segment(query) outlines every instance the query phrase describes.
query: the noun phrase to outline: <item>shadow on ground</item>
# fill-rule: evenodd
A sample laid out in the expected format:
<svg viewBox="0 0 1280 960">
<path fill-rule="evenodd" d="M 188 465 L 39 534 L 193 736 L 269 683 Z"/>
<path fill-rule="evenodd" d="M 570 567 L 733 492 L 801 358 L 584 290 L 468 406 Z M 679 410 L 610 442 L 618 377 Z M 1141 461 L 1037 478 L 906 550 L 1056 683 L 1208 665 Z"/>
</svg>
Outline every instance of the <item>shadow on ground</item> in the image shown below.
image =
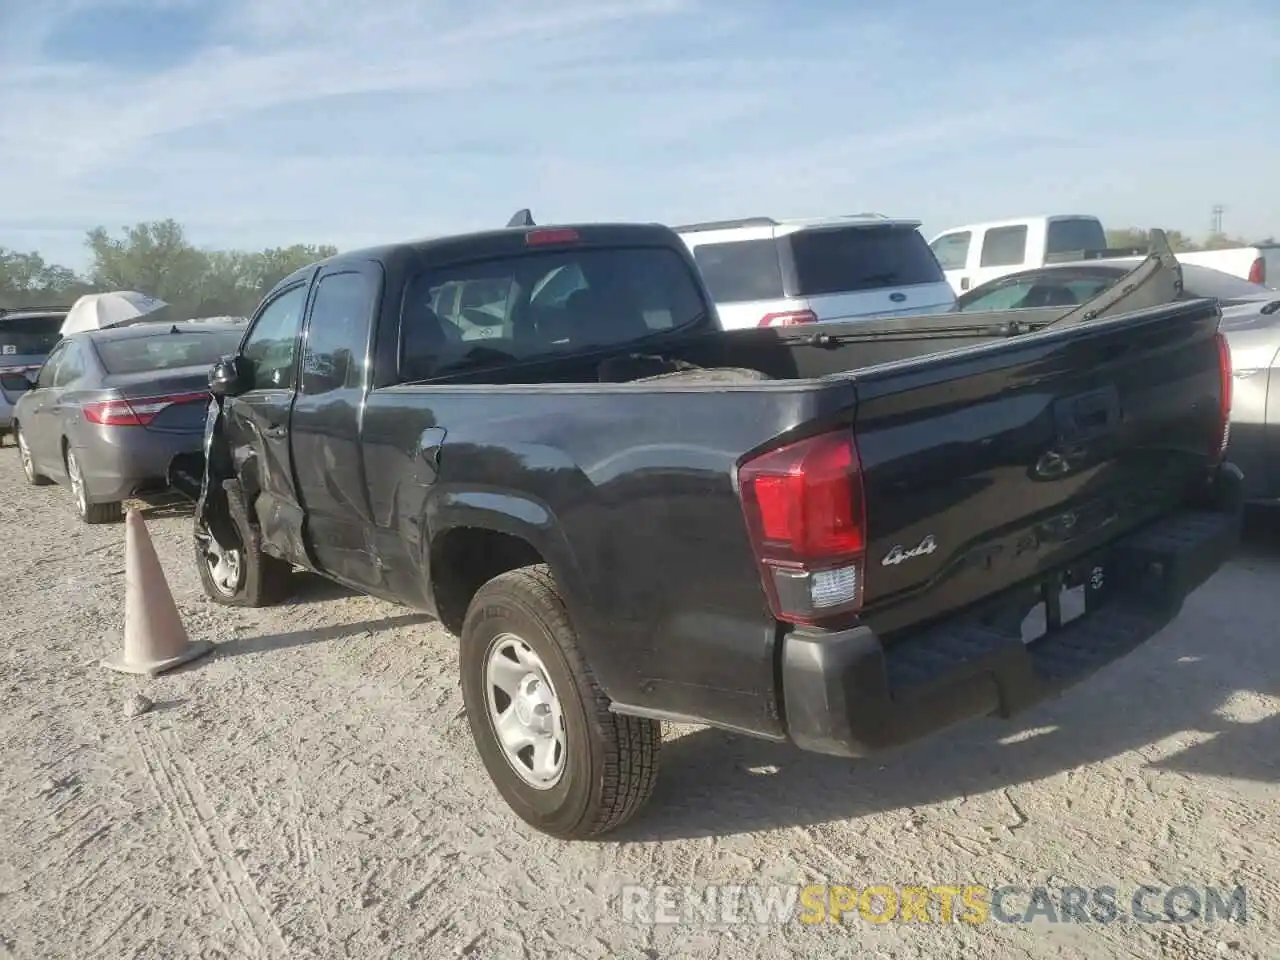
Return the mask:
<svg viewBox="0 0 1280 960">
<path fill-rule="evenodd" d="M 220 642 L 215 649 L 219 657 L 230 657 L 269 652 L 300 646 L 343 639 L 364 634 L 370 634 L 412 625 L 430 623 L 433 619 L 424 614 L 409 613 L 404 615 L 380 618 L 303 630 L 241 638 Z"/>
<path fill-rule="evenodd" d="M 1182 616 L 1144 648 L 1054 700 L 1043 703 L 1011 722 L 982 718 L 904 748 L 859 761 L 807 754 L 793 747 L 702 728 L 664 745 L 659 785 L 643 816 L 614 837 L 619 840 L 688 839 L 847 820 L 917 806 L 941 803 L 1041 779 L 1143 748 L 1183 731 L 1199 731 L 1211 738 L 1146 766 L 1156 776 L 1161 770 L 1280 784 L 1280 715 L 1252 723 L 1237 723 L 1220 713 L 1224 703 L 1240 690 L 1280 697 L 1280 643 L 1272 641 L 1280 614 L 1280 552 L 1258 527 L 1236 560 L 1190 599 Z"/>
</svg>

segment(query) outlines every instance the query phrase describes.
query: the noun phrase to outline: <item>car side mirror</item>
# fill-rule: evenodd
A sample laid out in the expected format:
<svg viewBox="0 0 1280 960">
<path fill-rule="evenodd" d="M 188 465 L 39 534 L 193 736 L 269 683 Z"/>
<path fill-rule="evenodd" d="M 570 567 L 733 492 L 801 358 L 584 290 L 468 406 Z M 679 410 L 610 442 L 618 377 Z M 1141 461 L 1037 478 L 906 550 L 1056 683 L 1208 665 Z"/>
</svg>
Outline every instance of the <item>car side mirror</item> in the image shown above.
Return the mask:
<svg viewBox="0 0 1280 960">
<path fill-rule="evenodd" d="M 241 356 L 231 356 L 217 360 L 210 370 L 208 378 L 210 393 L 217 397 L 234 397 L 242 394 L 252 387 L 247 364 Z"/>
<path fill-rule="evenodd" d="M 0 386 L 6 393 L 15 394 L 28 392 L 36 388 L 36 384 L 20 373 L 12 372 L 0 373 Z"/>
</svg>

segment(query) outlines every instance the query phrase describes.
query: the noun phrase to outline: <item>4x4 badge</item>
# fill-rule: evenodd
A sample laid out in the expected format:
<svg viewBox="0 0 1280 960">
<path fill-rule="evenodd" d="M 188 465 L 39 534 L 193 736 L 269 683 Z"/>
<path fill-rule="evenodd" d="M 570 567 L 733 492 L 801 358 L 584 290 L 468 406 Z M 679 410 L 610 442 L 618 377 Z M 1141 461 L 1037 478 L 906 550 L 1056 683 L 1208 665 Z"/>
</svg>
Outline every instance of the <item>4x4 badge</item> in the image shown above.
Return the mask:
<svg viewBox="0 0 1280 960">
<path fill-rule="evenodd" d="M 917 545 L 910 549 L 905 549 L 900 545 L 895 545 L 883 559 L 881 565 L 888 566 L 897 565 L 907 560 L 933 553 L 938 548 L 933 534 L 929 534 Z"/>
</svg>

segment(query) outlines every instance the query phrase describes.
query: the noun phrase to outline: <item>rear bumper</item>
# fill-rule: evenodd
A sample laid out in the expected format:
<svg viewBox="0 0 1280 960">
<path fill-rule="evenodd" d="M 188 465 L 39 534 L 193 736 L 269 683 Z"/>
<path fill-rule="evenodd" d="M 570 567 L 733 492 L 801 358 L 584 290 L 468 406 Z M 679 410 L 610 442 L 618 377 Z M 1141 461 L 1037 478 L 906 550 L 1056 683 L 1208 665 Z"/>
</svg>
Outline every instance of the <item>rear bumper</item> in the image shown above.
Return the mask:
<svg viewBox="0 0 1280 960">
<path fill-rule="evenodd" d="M 1221 468 L 1205 504 L 1165 517 L 1110 544 L 1104 553 L 1072 565 L 1072 572 L 1100 563 L 1107 573 L 1102 588 L 1086 587 L 1086 613 L 1026 645 L 1019 630 L 1026 592 L 902 638 L 887 648 L 870 628 L 863 626 L 840 632 L 792 632 L 783 643 L 781 675 L 787 733 L 796 746 L 818 753 L 856 757 L 906 743 L 966 719 L 992 714 L 1008 717 L 1083 680 L 1148 641 L 1179 614 L 1184 599 L 1223 566 L 1239 541 L 1243 498 L 1240 471 L 1230 464 Z M 1014 615 L 998 626 L 1002 606 Z"/>
<path fill-rule="evenodd" d="M 202 456 L 202 436 L 198 434 L 145 433 L 136 427 L 115 428 L 116 433 L 127 430 L 132 432 L 124 437 L 112 436 L 109 443 L 100 436 L 77 450 L 84 475 L 86 488 L 91 502 L 111 502 L 169 491 L 173 486 L 175 465 Z"/>
</svg>

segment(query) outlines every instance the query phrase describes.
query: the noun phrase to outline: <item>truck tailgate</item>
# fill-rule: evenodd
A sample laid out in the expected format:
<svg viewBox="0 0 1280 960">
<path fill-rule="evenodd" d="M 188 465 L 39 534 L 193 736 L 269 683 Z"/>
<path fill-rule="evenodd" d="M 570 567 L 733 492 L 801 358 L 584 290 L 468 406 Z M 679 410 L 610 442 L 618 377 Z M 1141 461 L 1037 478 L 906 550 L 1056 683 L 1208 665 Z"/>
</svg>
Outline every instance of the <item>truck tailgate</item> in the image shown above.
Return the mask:
<svg viewBox="0 0 1280 960">
<path fill-rule="evenodd" d="M 1163 305 L 1117 317 L 859 371 L 856 434 L 865 490 L 867 545 L 863 618 L 891 642 L 894 630 L 924 623 L 1074 560 L 1181 503 L 1219 455 L 1223 439 L 1223 388 L 1218 307 L 1210 300 Z"/>
</svg>

